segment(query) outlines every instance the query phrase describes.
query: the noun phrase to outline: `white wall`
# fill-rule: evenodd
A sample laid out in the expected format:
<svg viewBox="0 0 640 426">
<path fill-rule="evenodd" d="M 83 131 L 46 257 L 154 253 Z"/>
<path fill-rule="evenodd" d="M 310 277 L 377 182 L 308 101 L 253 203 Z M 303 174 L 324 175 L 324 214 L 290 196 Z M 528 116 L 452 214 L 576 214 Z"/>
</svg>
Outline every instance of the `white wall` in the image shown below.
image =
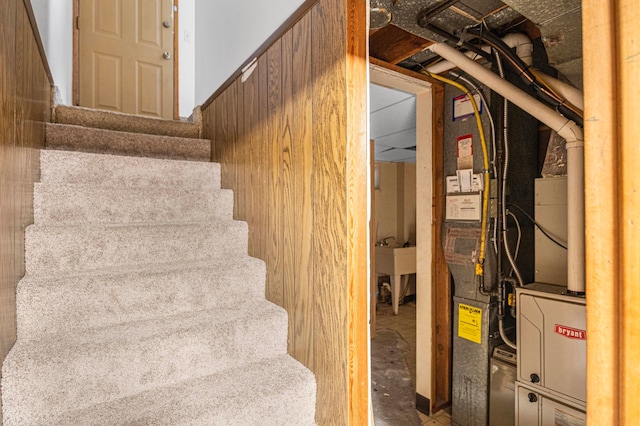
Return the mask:
<svg viewBox="0 0 640 426">
<path fill-rule="evenodd" d="M 193 109 L 196 105 L 195 98 L 195 64 L 196 44 L 195 40 L 196 32 L 195 11 L 196 9 L 195 0 L 179 0 L 178 22 L 179 64 L 179 115 L 182 117 L 189 117 L 192 113 Z"/>
<path fill-rule="evenodd" d="M 273 1 L 255 0 L 227 1 L 196 0 L 196 35 L 195 98 L 196 104 L 201 104 L 235 72 L 275 31 L 282 24 L 303 4 L 304 0 L 277 0 Z"/>
<path fill-rule="evenodd" d="M 236 71 L 275 31 L 290 16 L 301 6 L 304 0 L 279 0 L 266 2 L 261 0 L 224 1 L 198 0 L 181 0 L 179 18 L 180 116 L 189 116 L 194 106 L 202 103 Z M 72 20 L 73 9 L 72 0 L 31 0 L 32 4 L 55 85 L 59 88 L 62 104 L 72 104 L 73 31 Z M 185 41 L 185 30 L 190 32 L 191 42 Z"/>
<path fill-rule="evenodd" d="M 72 76 L 73 56 L 73 28 L 72 24 L 73 6 L 72 0 L 31 0 L 38 27 L 55 84 L 58 88 L 61 97 L 60 102 L 69 105 L 72 101 Z"/>
</svg>

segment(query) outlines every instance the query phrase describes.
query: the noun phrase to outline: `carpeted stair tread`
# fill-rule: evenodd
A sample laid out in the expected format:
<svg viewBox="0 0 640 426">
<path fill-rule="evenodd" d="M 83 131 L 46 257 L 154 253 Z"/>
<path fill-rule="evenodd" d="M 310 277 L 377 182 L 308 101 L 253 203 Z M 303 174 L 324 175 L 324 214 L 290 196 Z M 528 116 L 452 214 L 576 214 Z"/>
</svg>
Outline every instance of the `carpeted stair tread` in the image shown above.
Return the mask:
<svg viewBox="0 0 640 426">
<path fill-rule="evenodd" d="M 119 223 L 189 223 L 221 220 L 220 218 L 231 218 L 233 210 L 233 193 L 229 190 L 212 190 L 206 191 L 175 187 L 153 188 L 130 188 L 96 187 L 84 185 L 38 184 L 34 185 L 34 211 L 35 223 L 42 224 Z"/>
<path fill-rule="evenodd" d="M 46 149 L 88 152 L 170 159 L 177 159 L 193 161 L 210 161 L 211 155 L 211 142 L 208 140 L 192 138 L 180 138 L 168 136 L 154 135 L 90 128 L 72 125 L 47 123 L 46 128 Z"/>
<path fill-rule="evenodd" d="M 48 418 L 47 424 L 53 426 L 71 425 L 120 426 L 128 425 L 215 426 L 241 425 L 246 426 L 314 426 L 315 381 L 311 373 L 291 357 L 280 356 L 226 372 L 196 379 L 142 393 L 126 398 Z M 14 426 L 12 421 L 4 426 Z"/>
<path fill-rule="evenodd" d="M 246 256 L 245 258 L 222 259 L 205 265 L 195 264 L 179 264 L 168 270 L 146 270 L 70 276 L 26 276 L 17 286 L 17 317 L 19 338 L 29 340 L 51 334 L 70 333 L 127 322 L 148 320 L 157 317 L 210 309 L 235 303 L 239 300 L 251 300 L 264 299 L 265 266 L 263 261 Z"/>
<path fill-rule="evenodd" d="M 314 424 L 315 384 L 312 373 L 287 354 L 287 312 L 264 299 L 265 262 L 248 256 L 248 224 L 232 220 L 232 193 L 220 189 L 220 166 L 211 163 L 50 150 L 41 150 L 41 183 L 34 187 L 35 224 L 25 228 L 26 275 L 17 286 L 17 340 L 2 365 L 2 405 L 4 426 L 57 425 L 299 425 Z"/>
<path fill-rule="evenodd" d="M 248 247 L 248 231 L 246 222 L 223 220 L 206 224 L 124 225 L 86 225 L 70 226 L 30 225 L 25 232 L 26 274 L 42 274 L 106 269 L 120 266 L 123 270 L 129 265 L 143 264 L 149 265 L 175 261 L 182 261 L 186 262 L 220 258 L 246 256 Z"/>
<path fill-rule="evenodd" d="M 200 188 L 206 190 L 220 189 L 220 166 L 216 163 L 194 162 L 178 160 L 165 160 L 140 157 L 132 157 L 100 154 L 47 150 L 41 150 L 41 183 L 77 184 L 101 187 L 169 187 Z"/>
<path fill-rule="evenodd" d="M 102 110 L 98 110 L 74 106 L 56 105 L 53 116 L 55 123 L 73 125 L 110 130 L 155 135 L 171 136 L 189 138 L 199 138 L 199 125 L 193 122 L 175 121 L 149 117 Z"/>
<path fill-rule="evenodd" d="M 81 408 L 198 377 L 202 377 L 264 359 L 286 354 L 287 316 L 283 309 L 265 300 L 242 303 L 200 312 L 195 312 L 140 322 L 129 323 L 93 330 L 87 333 L 71 333 L 38 340 L 19 340 L 5 360 L 3 371 L 3 389 L 11 397 L 3 399 L 3 406 L 8 409 L 19 400 L 22 405 L 21 411 L 43 412 L 60 411 L 67 407 Z"/>
</svg>

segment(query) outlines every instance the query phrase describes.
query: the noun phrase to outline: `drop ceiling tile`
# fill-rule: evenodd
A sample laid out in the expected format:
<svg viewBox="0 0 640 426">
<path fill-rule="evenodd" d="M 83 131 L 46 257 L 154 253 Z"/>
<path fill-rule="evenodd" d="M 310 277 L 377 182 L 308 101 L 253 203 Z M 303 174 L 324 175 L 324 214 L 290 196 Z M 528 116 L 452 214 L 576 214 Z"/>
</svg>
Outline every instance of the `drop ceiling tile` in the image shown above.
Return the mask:
<svg viewBox="0 0 640 426">
<path fill-rule="evenodd" d="M 415 96 L 382 109 L 370 114 L 370 137 L 375 140 L 391 134 L 394 134 L 415 127 L 416 107 L 416 103 Z"/>
<path fill-rule="evenodd" d="M 393 149 L 381 153 L 376 156 L 376 161 L 389 162 L 415 162 L 415 156 L 416 152 L 414 150 L 400 149 Z"/>
<path fill-rule="evenodd" d="M 416 146 L 416 131 L 415 127 L 413 128 L 407 129 L 400 132 L 382 137 L 374 140 L 376 145 L 379 144 L 395 148 L 408 148 Z"/>
<path fill-rule="evenodd" d="M 402 101 L 413 97 L 414 95 L 406 92 L 377 85 L 371 83 L 370 88 L 370 112 L 373 113 L 392 105 Z"/>
</svg>

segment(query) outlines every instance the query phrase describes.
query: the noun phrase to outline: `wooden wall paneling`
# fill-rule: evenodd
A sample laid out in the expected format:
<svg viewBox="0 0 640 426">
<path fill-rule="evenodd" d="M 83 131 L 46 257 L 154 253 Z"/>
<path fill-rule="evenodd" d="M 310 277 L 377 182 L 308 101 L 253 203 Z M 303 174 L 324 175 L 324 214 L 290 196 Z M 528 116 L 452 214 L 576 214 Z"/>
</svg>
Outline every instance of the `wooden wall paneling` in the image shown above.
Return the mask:
<svg viewBox="0 0 640 426">
<path fill-rule="evenodd" d="M 451 335 L 452 331 L 451 308 L 451 302 L 452 298 L 448 266 L 445 259 L 441 232 L 444 213 L 444 155 L 443 151 L 444 123 L 444 88 L 440 85 L 433 85 L 432 90 L 433 118 L 433 154 L 432 158 L 433 178 L 433 209 L 432 213 L 433 223 L 432 264 L 435 297 L 434 346 L 435 360 L 434 364 L 435 389 L 433 405 L 438 409 L 451 401 L 451 372 L 452 360 Z"/>
<path fill-rule="evenodd" d="M 8 0 L 0 3 L 0 72 L 0 139 L 0 314 L 0 356 L 2 361 L 15 341 L 16 336 L 15 321 L 15 287 L 16 283 L 14 274 L 13 235 L 14 226 L 13 215 L 14 209 L 13 205 L 14 201 L 12 184 L 14 147 L 16 127 L 15 117 L 16 101 L 16 10 L 17 0 Z"/>
<path fill-rule="evenodd" d="M 260 124 L 259 131 L 258 151 L 260 168 L 258 172 L 259 183 L 256 187 L 259 195 L 256 205 L 258 218 L 258 234 L 259 244 L 258 249 L 261 259 L 266 260 L 267 256 L 267 248 L 269 243 L 267 230 L 268 224 L 268 200 L 266 196 L 269 182 L 268 151 L 269 146 L 268 142 L 269 92 L 268 88 L 269 68 L 268 59 L 266 53 L 258 59 L 258 75 L 259 99 L 258 97 L 260 115 L 259 120 Z"/>
<path fill-rule="evenodd" d="M 267 286 L 266 293 L 267 299 L 283 307 L 283 267 L 282 263 L 283 251 L 282 241 L 283 231 L 283 200 L 282 177 L 282 134 L 280 113 L 282 113 L 282 42 L 278 39 L 267 52 L 268 64 L 268 99 L 269 125 L 267 138 L 268 150 L 268 186 L 267 190 L 268 210 L 266 261 L 269 266 L 267 272 Z"/>
<path fill-rule="evenodd" d="M 211 137 L 216 147 L 216 151 L 221 165 L 221 188 L 232 188 L 229 170 L 232 166 L 230 152 L 232 148 L 229 143 L 225 138 L 224 124 L 226 120 L 226 115 L 227 101 L 230 89 L 221 95 L 213 104 L 211 108 L 212 112 L 213 125 L 210 127 L 213 133 Z M 210 108 L 204 111 L 210 111 Z"/>
<path fill-rule="evenodd" d="M 16 164 L 18 168 L 15 175 L 14 191 L 17 225 L 15 239 L 14 252 L 21 254 L 15 258 L 17 279 L 21 278 L 25 273 L 24 256 L 24 229 L 33 222 L 33 183 L 40 180 L 39 154 L 40 150 L 44 145 L 45 135 L 44 121 L 49 121 L 51 89 L 48 76 L 43 68 L 40 49 L 32 27 L 28 11 L 24 8 L 18 8 L 17 26 L 16 35 L 23 41 L 21 49 L 16 52 L 17 68 L 17 73 L 20 77 L 16 89 L 16 96 L 17 100 L 16 111 L 17 124 L 16 141 Z"/>
<path fill-rule="evenodd" d="M 295 278 L 295 230 L 294 226 L 296 214 L 295 207 L 295 191 L 296 179 L 293 168 L 293 164 L 297 151 L 294 146 L 294 125 L 295 121 L 293 105 L 293 38 L 292 31 L 288 31 L 281 39 L 281 82 L 282 104 L 280 116 L 281 120 L 282 192 L 282 239 L 283 307 L 291 313 L 288 317 L 289 322 L 288 333 L 289 347 L 295 345 L 295 295 L 298 284 Z"/>
<path fill-rule="evenodd" d="M 234 85 L 242 84 L 237 80 L 211 99 L 215 112 L 204 116 L 215 121 L 213 129 L 222 146 L 220 153 L 226 186 L 237 190 L 240 183 L 234 168 L 245 160 L 244 183 L 252 193 L 244 196 L 247 219 L 256 229 L 250 251 L 265 260 L 267 268 L 266 296 L 287 309 L 291 320 L 289 352 L 314 371 L 318 385 L 316 421 L 320 424 L 367 424 L 367 325 L 366 218 L 366 150 L 366 17 L 365 4 L 357 1 L 321 0 L 284 35 L 259 57 L 257 67 L 240 92 Z M 239 107 L 232 93 L 243 93 L 242 135 L 237 139 L 229 138 L 229 119 L 239 119 L 218 112 Z M 360 28 L 364 29 L 361 39 L 347 41 L 348 34 L 358 37 Z M 351 100 L 356 105 L 351 113 L 347 105 Z"/>
<path fill-rule="evenodd" d="M 24 228 L 33 222 L 33 183 L 39 179 L 39 150 L 44 147 L 44 122 L 49 121 L 51 88 L 51 76 L 37 30 L 30 3 L 17 0 L 7 0 L 0 5 L 0 129 L 0 227 L 0 361 L 2 361 L 16 340 L 15 287 L 24 274 Z"/>
<path fill-rule="evenodd" d="M 226 184 L 226 177 L 224 172 L 227 166 L 226 163 L 226 159 L 224 156 L 225 145 L 221 137 L 221 128 L 222 120 L 220 111 L 224 106 L 223 100 L 224 96 L 221 96 L 205 110 L 203 110 L 203 120 L 206 120 L 203 128 L 205 136 L 212 140 L 214 152 L 212 155 L 215 156 L 215 161 L 220 163 L 221 181 L 221 187 L 228 188 Z"/>
<path fill-rule="evenodd" d="M 621 392 L 622 358 L 621 342 L 626 337 L 620 330 L 623 313 L 621 303 L 624 293 L 624 282 L 621 275 L 620 257 L 622 242 L 619 206 L 622 202 L 622 195 L 619 190 L 620 147 L 623 143 L 619 129 L 618 114 L 618 95 L 617 54 L 615 37 L 617 25 L 615 1 L 585 0 L 583 4 L 583 27 L 591 30 L 583 32 L 583 43 L 590 48 L 584 50 L 584 79 L 585 93 L 585 129 L 585 192 L 590 195 L 585 198 L 586 250 L 587 338 L 587 422 L 591 425 L 615 425 L 632 424 L 623 422 L 624 400 Z"/>
<path fill-rule="evenodd" d="M 226 117 L 224 124 L 225 131 L 223 136 L 225 143 L 229 145 L 229 149 L 228 153 L 232 167 L 228 172 L 231 186 L 234 190 L 234 218 L 238 218 L 239 210 L 239 206 L 240 190 L 238 186 L 238 174 L 240 154 L 240 149 L 238 146 L 238 123 L 239 81 L 236 81 L 230 88 L 225 106 Z"/>
<path fill-rule="evenodd" d="M 346 176 L 345 189 L 347 193 L 346 217 L 347 255 L 348 344 L 348 414 L 349 424 L 368 424 L 370 409 L 369 358 L 368 301 L 368 223 L 367 206 L 369 201 L 367 191 L 368 149 L 369 141 L 367 136 L 368 122 L 368 53 L 367 8 L 366 2 L 351 0 L 346 2 L 345 22 L 346 66 Z"/>
<path fill-rule="evenodd" d="M 216 153 L 217 144 L 215 144 L 211 136 L 214 133 L 213 126 L 211 119 L 211 115 L 215 108 L 212 104 L 209 110 L 202 111 L 202 137 L 208 136 L 211 143 L 210 160 L 212 162 L 218 163 L 219 161 L 217 151 Z"/>
<path fill-rule="evenodd" d="M 289 348 L 290 354 L 312 370 L 314 366 L 314 325 L 313 304 L 314 280 L 313 227 L 313 150 L 312 119 L 313 115 L 311 57 L 311 16 L 306 14 L 293 29 L 293 55 L 292 62 L 294 71 L 292 80 L 294 121 L 294 142 L 293 173 L 295 177 L 294 202 L 296 214 L 292 225 L 294 230 L 294 241 L 295 287 L 292 311 L 289 311 L 294 320 L 291 343 Z"/>
<path fill-rule="evenodd" d="M 254 201 L 257 196 L 255 190 L 255 186 L 257 179 L 257 174 L 256 170 L 259 165 L 255 150 L 256 146 L 258 119 L 257 100 L 258 90 L 257 85 L 258 77 L 254 71 L 242 85 L 244 99 L 243 103 L 244 113 L 243 126 L 244 138 L 246 146 L 245 189 L 244 193 L 245 203 L 245 218 L 249 227 L 249 239 L 248 252 L 250 256 L 259 257 L 255 249 L 257 232 Z"/>
<path fill-rule="evenodd" d="M 235 125 L 235 137 L 236 169 L 235 204 L 235 219 L 245 221 L 246 219 L 246 196 L 247 188 L 245 183 L 246 181 L 247 165 L 248 161 L 247 142 L 245 133 L 244 112 L 244 84 L 239 80 L 236 82 L 237 98 Z"/>
<path fill-rule="evenodd" d="M 317 383 L 318 405 L 316 420 L 319 424 L 348 424 L 348 374 L 347 361 L 348 341 L 347 318 L 347 241 L 345 168 L 346 150 L 346 125 L 345 36 L 344 2 L 340 0 L 322 0 L 312 9 L 313 25 L 312 48 L 312 74 L 314 79 L 313 108 L 314 153 L 313 158 L 314 181 L 313 216 L 314 248 L 314 363 Z"/>
<path fill-rule="evenodd" d="M 637 421 L 640 416 L 640 407 L 636 400 L 640 394 L 640 332 L 637 327 L 640 316 L 640 289 L 637 281 L 640 274 L 640 230 L 637 222 L 640 218 L 640 185 L 637 178 L 637 171 L 640 155 L 637 139 L 640 128 L 640 112 L 637 106 L 637 99 L 640 92 L 640 32 L 637 27 L 640 20 L 640 5 L 637 1 L 627 0 L 616 1 L 619 28 L 616 38 L 618 53 L 617 64 L 619 68 L 619 115 L 622 143 L 619 153 L 621 162 L 620 190 L 622 205 L 620 218 L 622 226 L 622 276 L 624 285 L 621 299 L 622 305 L 622 344 L 621 387 L 624 404 L 622 422 L 627 425 Z"/>
</svg>

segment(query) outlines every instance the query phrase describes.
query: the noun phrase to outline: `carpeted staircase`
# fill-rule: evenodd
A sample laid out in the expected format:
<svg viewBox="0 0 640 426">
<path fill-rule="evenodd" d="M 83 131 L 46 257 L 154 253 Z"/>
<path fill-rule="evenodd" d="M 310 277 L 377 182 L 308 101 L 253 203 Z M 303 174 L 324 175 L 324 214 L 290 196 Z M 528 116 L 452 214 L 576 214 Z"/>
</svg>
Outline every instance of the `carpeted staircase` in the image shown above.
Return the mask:
<svg viewBox="0 0 640 426">
<path fill-rule="evenodd" d="M 139 156 L 208 160 L 210 142 L 187 137 L 168 137 L 174 130 L 167 130 L 159 136 L 139 135 L 76 126 L 79 120 L 67 119 L 66 124 L 50 124 L 47 130 L 48 150 L 41 152 L 42 182 L 35 185 L 35 223 L 26 230 L 26 274 L 17 288 L 18 339 L 2 366 L 2 401 L 4 426 L 49 425 L 314 425 L 315 381 L 312 373 L 287 354 L 287 312 L 264 299 L 265 263 L 247 255 L 247 224 L 232 220 L 232 193 L 220 188 L 220 165 L 206 162 L 147 158 Z M 88 153 L 77 150 L 136 155 L 140 157 Z M 128 127 L 136 130 L 136 117 L 119 117 L 133 122 Z"/>
</svg>

